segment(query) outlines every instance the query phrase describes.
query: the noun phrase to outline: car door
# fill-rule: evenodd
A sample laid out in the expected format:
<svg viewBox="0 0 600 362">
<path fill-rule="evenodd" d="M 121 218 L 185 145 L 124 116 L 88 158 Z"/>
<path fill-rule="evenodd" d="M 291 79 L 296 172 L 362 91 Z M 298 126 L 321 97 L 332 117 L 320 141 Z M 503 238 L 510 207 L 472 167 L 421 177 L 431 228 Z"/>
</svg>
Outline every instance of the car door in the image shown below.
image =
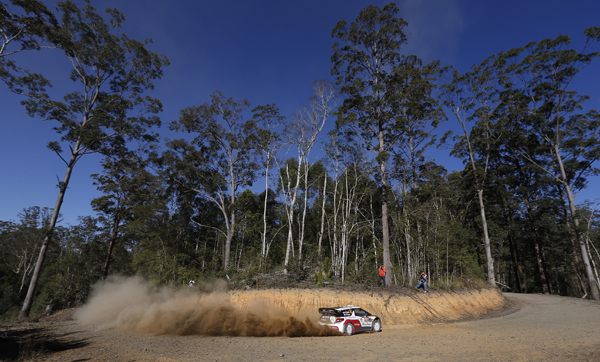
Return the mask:
<svg viewBox="0 0 600 362">
<path fill-rule="evenodd" d="M 363 327 L 370 327 L 372 326 L 372 322 L 370 318 L 369 317 L 369 313 L 362 309 L 359 308 L 354 310 L 355 314 L 358 318 L 360 320 L 362 328 Z"/>
</svg>

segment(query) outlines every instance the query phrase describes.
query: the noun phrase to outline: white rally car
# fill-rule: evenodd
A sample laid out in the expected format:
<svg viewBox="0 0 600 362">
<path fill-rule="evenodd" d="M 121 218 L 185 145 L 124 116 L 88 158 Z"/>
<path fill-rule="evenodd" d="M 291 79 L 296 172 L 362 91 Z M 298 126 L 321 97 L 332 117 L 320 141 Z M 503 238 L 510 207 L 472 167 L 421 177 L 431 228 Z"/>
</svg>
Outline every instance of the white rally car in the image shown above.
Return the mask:
<svg viewBox="0 0 600 362">
<path fill-rule="evenodd" d="M 349 336 L 357 332 L 368 331 L 381 332 L 381 322 L 380 318 L 356 306 L 349 305 L 343 307 L 319 308 L 319 312 L 321 315 L 319 322 L 322 325 L 326 325 L 331 328 L 347 334 Z"/>
</svg>

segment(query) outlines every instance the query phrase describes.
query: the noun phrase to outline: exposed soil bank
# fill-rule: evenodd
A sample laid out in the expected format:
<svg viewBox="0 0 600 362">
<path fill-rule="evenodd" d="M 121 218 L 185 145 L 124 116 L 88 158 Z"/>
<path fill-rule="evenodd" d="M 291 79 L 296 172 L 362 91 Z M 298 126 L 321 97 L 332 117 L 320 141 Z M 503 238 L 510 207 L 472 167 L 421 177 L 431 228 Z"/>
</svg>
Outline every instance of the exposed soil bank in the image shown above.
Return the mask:
<svg viewBox="0 0 600 362">
<path fill-rule="evenodd" d="M 69 317 L 73 311 L 63 311 L 35 323 L 2 327 L 6 334 L 0 340 L 0 359 L 10 360 L 67 361 L 342 361 L 379 361 L 383 360 L 406 361 L 600 361 L 600 304 L 592 301 L 557 296 L 504 294 L 510 309 L 487 315 L 481 319 L 442 323 L 425 320 L 417 324 L 390 324 L 380 333 L 364 333 L 351 336 L 307 337 L 296 338 L 282 337 L 256 337 L 155 335 L 80 324 Z M 441 309 L 447 297 L 438 292 L 417 295 L 442 314 Z M 46 352 L 19 356 L 7 354 L 20 344 L 24 347 L 46 346 Z M 463 294 L 480 295 L 478 291 Z M 471 302 L 475 305 L 483 302 Z M 439 297 L 441 302 L 434 302 Z"/>
<path fill-rule="evenodd" d="M 315 312 L 320 307 L 327 307 L 351 305 L 359 306 L 381 317 L 385 325 L 409 325 L 427 322 L 448 322 L 477 317 L 507 308 L 507 301 L 497 289 L 462 290 L 457 292 L 447 291 L 435 291 L 427 293 L 420 291 L 393 289 L 375 289 L 369 293 L 343 290 L 339 289 L 318 289 L 312 290 L 300 289 L 247 291 L 230 293 L 230 299 L 232 303 L 242 309 L 248 308 L 257 300 L 266 300 L 294 314 L 307 310 Z"/>
<path fill-rule="evenodd" d="M 358 306 L 380 316 L 384 327 L 395 325 L 410 325 L 426 322 L 447 322 L 480 316 L 506 307 L 506 299 L 495 289 L 489 289 L 455 292 L 448 291 L 420 292 L 416 290 L 396 289 L 378 289 L 368 292 L 346 287 L 311 289 L 274 289 L 203 293 L 193 290 L 174 291 L 167 288 L 154 288 L 142 279 L 113 277 L 105 282 L 95 285 L 88 302 L 74 314 L 74 318 L 83 325 L 99 325 L 120 330 L 157 334 L 224 336 L 248 336 L 263 337 L 286 336 L 291 337 L 336 335 L 332 329 L 318 324 L 318 308 L 351 305 Z"/>
</svg>

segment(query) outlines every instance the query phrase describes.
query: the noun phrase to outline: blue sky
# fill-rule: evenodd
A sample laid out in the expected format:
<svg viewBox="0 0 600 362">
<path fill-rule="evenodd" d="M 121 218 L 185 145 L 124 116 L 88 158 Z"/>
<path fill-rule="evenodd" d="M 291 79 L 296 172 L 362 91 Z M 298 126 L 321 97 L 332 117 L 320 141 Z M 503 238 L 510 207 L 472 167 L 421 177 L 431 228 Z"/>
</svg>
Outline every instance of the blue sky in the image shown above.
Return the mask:
<svg viewBox="0 0 600 362">
<path fill-rule="evenodd" d="M 317 78 L 330 78 L 331 30 L 339 20 L 353 21 L 361 9 L 371 4 L 383 7 L 388 1 L 338 0 L 260 0 L 256 1 L 226 0 L 186 0 L 176 1 L 148 0 L 92 0 L 92 4 L 102 12 L 107 7 L 117 7 L 127 18 L 122 32 L 135 39 L 153 38 L 152 50 L 167 56 L 171 62 L 152 94 L 163 102 L 163 132 L 168 123 L 178 118 L 179 110 L 209 101 L 209 95 L 216 89 L 235 99 L 247 98 L 253 106 L 275 103 L 284 115 L 289 116 L 310 97 L 310 83 Z M 405 54 L 415 54 L 425 60 L 439 59 L 443 65 L 452 65 L 462 71 L 498 52 L 562 34 L 570 35 L 576 44 L 582 43 L 584 28 L 600 25 L 600 1 L 549 1 L 407 0 L 396 2 L 400 16 L 409 22 L 407 29 L 409 42 L 404 49 Z M 29 117 L 19 103 L 20 97 L 10 94 L 1 83 L 0 92 L 0 220 L 16 220 L 23 208 L 31 206 L 53 207 L 58 193 L 56 182 L 64 177 L 65 167 L 61 160 L 46 148 L 46 143 L 58 139 L 52 124 Z M 101 172 L 100 157 L 92 155 L 83 158 L 75 168 L 61 211 L 64 225 L 76 225 L 78 216 L 93 215 L 89 201 L 101 195 L 92 184 L 90 174 Z M 68 77 L 69 65 L 57 50 L 21 54 L 14 58 L 22 67 L 43 73 L 53 82 L 55 92 L 72 89 Z M 578 81 L 577 90 L 592 97 L 587 107 L 599 108 L 600 99 L 600 66 L 599 61 L 587 68 Z M 462 169 L 461 161 L 448 157 L 448 150 L 433 150 L 430 156 L 449 170 Z M 600 198 L 595 178 L 577 198 L 578 202 Z M 451 118 L 444 128 L 457 128 Z M 57 1 L 44 1 L 53 10 Z"/>
</svg>

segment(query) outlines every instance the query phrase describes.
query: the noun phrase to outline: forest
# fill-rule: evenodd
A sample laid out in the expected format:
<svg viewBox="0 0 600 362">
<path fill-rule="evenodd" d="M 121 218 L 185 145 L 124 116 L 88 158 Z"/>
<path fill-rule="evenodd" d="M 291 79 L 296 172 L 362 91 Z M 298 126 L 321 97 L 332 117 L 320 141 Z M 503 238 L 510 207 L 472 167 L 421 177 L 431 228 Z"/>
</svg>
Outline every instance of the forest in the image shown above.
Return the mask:
<svg viewBox="0 0 600 362">
<path fill-rule="evenodd" d="M 117 8 L 100 15 L 89 1 L 80 6 L 70 0 L 59 3 L 55 13 L 38 0 L 12 0 L 0 3 L 1 32 L 0 71 L 3 86 L 22 97 L 23 113 L 53 124 L 58 136 L 46 147 L 64 162 L 64 177 L 58 183 L 55 207 L 25 206 L 17 221 L 0 221 L 0 319 L 28 318 L 29 313 L 80 306 L 89 295 L 93 284 L 112 275 L 139 275 L 155 284 L 184 288 L 191 279 L 200 284 L 222 279 L 232 288 L 342 285 L 377 286 L 377 267 L 385 265 L 387 287 L 414 287 L 421 270 L 429 275 L 431 288 L 496 287 L 509 292 L 554 294 L 599 300 L 600 229 L 595 203 L 576 199 L 579 190 L 596 187 L 587 181 L 598 174 L 600 115 L 573 86 L 584 66 L 597 61 L 600 27 L 582 29 L 583 48 L 576 49 L 568 35 L 526 43 L 523 47 L 499 51 L 464 73 L 436 61 L 426 62 L 402 51 L 409 35 L 395 4 L 365 7 L 352 21 L 340 20 L 332 30 L 331 78 L 312 81 L 312 96 L 293 115 L 282 115 L 276 103 L 250 107 L 250 102 L 215 91 L 204 103 L 180 110 L 178 120 L 161 124 L 162 101 L 149 95 L 169 64 L 168 56 L 151 51 L 151 42 L 132 39 L 118 31 L 126 18 Z M 59 224 L 61 207 L 78 162 L 91 154 L 102 155 L 102 172 L 91 176 L 102 196 L 91 201 L 95 216 L 81 216 L 75 227 Z M 43 57 L 47 47 L 58 49 L 71 68 L 73 91 L 57 96 L 45 76 L 20 67 L 16 54 Z M 449 172 L 430 158 L 428 152 L 437 147 L 464 161 L 463 171 Z M 436 129 L 441 122 L 455 122 L 461 132 L 440 134 Z M 325 144 L 323 157 L 313 158 L 317 142 Z M 161 129 L 177 134 L 166 141 Z M 333 130 L 325 132 L 326 121 L 336 123 Z"/>
</svg>

